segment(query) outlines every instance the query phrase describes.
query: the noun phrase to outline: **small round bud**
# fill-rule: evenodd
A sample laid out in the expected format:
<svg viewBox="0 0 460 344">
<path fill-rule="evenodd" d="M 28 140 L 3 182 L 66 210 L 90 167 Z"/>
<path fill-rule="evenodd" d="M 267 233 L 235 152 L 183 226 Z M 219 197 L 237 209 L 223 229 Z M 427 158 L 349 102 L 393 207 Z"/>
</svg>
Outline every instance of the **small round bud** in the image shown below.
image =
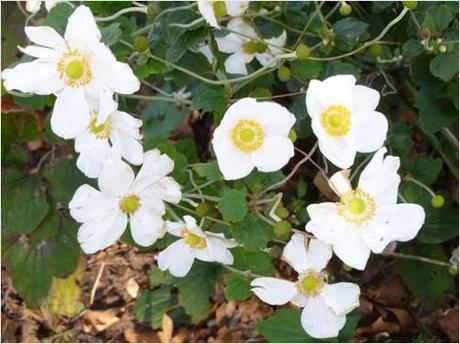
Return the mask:
<svg viewBox="0 0 460 344">
<path fill-rule="evenodd" d="M 225 1 L 214 1 L 213 4 L 214 13 L 217 18 L 221 18 L 225 16 L 227 14 L 227 10 L 226 6 Z"/>
<path fill-rule="evenodd" d="M 381 45 L 379 44 L 374 44 L 370 46 L 369 50 L 371 54 L 375 57 L 377 57 L 381 55 L 383 51 L 383 49 Z"/>
<path fill-rule="evenodd" d="M 147 37 L 143 36 L 137 36 L 134 41 L 134 50 L 138 52 L 143 52 L 149 48 L 149 41 Z"/>
<path fill-rule="evenodd" d="M 297 139 L 297 135 L 295 130 L 293 129 L 291 129 L 288 134 L 288 138 L 294 143 Z"/>
<path fill-rule="evenodd" d="M 284 220 L 283 220 L 275 224 L 274 231 L 275 236 L 281 240 L 285 240 L 288 239 L 292 231 L 292 227 L 290 223 L 288 221 Z"/>
<path fill-rule="evenodd" d="M 199 217 L 203 217 L 207 215 L 208 215 L 212 208 L 212 206 L 208 203 L 204 202 L 206 203 L 201 203 L 197 206 L 195 210 L 196 212 Z"/>
<path fill-rule="evenodd" d="M 256 49 L 257 53 L 259 53 L 261 54 L 266 52 L 268 48 L 267 44 L 261 41 L 257 41 L 259 42 L 256 42 Z"/>
<path fill-rule="evenodd" d="M 275 9 L 275 11 L 280 12 L 281 12 L 281 7 L 280 6 L 276 6 Z"/>
<path fill-rule="evenodd" d="M 291 78 L 291 72 L 289 68 L 285 66 L 280 66 L 278 70 L 277 75 L 280 81 L 286 82 L 287 81 Z"/>
<path fill-rule="evenodd" d="M 437 44 L 443 43 L 441 42 L 443 41 L 442 38 L 437 38 L 436 41 Z"/>
<path fill-rule="evenodd" d="M 439 48 L 439 52 L 441 53 L 445 53 L 447 51 L 447 47 L 444 45 L 440 45 Z"/>
<path fill-rule="evenodd" d="M 285 207 L 281 206 L 280 206 L 275 210 L 275 214 L 282 219 L 284 219 L 288 217 L 289 216 L 289 212 Z"/>
<path fill-rule="evenodd" d="M 442 208 L 444 206 L 445 200 L 443 196 L 441 195 L 435 195 L 431 200 L 431 204 L 433 208 Z"/>
<path fill-rule="evenodd" d="M 159 6 L 157 2 L 150 2 L 148 6 L 147 7 L 147 15 L 151 17 L 155 17 L 159 12 Z"/>
<path fill-rule="evenodd" d="M 343 270 L 347 272 L 350 272 L 354 269 L 352 267 L 346 264 L 343 264 L 342 267 Z"/>
<path fill-rule="evenodd" d="M 352 10 L 352 9 L 351 5 L 347 4 L 346 2 L 342 2 L 342 3 L 339 9 L 339 13 L 343 16 L 347 16 L 351 14 Z"/>
<path fill-rule="evenodd" d="M 403 5 L 409 9 L 413 10 L 414 9 L 417 7 L 418 1 L 403 1 Z"/>
<path fill-rule="evenodd" d="M 311 51 L 310 50 L 305 44 L 302 43 L 297 46 L 295 51 L 296 53 L 297 58 L 300 60 L 305 60 L 309 58 L 310 56 Z"/>
<path fill-rule="evenodd" d="M 247 54 L 252 55 L 256 53 L 257 51 L 257 42 L 253 41 L 249 41 L 243 44 L 243 51 Z"/>
<path fill-rule="evenodd" d="M 459 273 L 459 269 L 458 266 L 450 266 L 448 270 L 449 274 L 453 275 L 454 276 L 458 274 Z"/>
</svg>

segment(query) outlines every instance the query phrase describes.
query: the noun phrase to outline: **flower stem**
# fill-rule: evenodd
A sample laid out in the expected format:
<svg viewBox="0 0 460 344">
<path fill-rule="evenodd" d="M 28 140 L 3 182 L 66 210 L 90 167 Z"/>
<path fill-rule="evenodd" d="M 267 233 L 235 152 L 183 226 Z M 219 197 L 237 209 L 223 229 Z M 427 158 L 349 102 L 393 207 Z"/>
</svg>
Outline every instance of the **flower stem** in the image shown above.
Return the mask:
<svg viewBox="0 0 460 344">
<path fill-rule="evenodd" d="M 243 271 L 232 267 L 228 265 L 222 264 L 221 265 L 221 266 L 230 271 L 233 272 L 243 275 L 247 277 L 251 277 L 258 278 L 264 277 L 265 276 L 258 275 L 251 272 L 251 270 Z"/>
<path fill-rule="evenodd" d="M 188 193 L 183 193 L 182 196 L 188 198 L 194 199 L 198 199 L 202 200 L 203 199 L 208 200 L 214 202 L 218 202 L 222 199 L 219 197 L 211 196 L 202 194 Z"/>
<path fill-rule="evenodd" d="M 458 180 L 459 179 L 458 162 L 453 161 L 446 151 L 444 149 L 442 146 L 441 142 L 434 136 L 430 136 L 431 142 L 434 147 L 438 152 L 441 156 L 451 171 L 457 179 Z"/>
<path fill-rule="evenodd" d="M 407 259 L 412 260 L 433 264 L 441 266 L 449 267 L 451 266 L 449 263 L 442 261 L 424 257 L 408 254 L 394 252 L 392 253 L 384 254 L 387 256 L 391 256 L 399 258 Z"/>
<path fill-rule="evenodd" d="M 172 97 L 160 96 L 150 96 L 131 94 L 133 95 L 121 95 L 126 98 L 143 100 L 152 101 L 160 101 L 176 103 L 187 105 L 190 105 L 192 102 L 190 100 L 182 99 L 177 99 Z"/>
<path fill-rule="evenodd" d="M 110 16 L 104 17 L 95 17 L 95 20 L 100 22 L 104 22 L 113 20 L 125 14 L 132 13 L 136 13 L 134 12 L 140 13 L 147 14 L 147 8 L 145 7 L 141 7 L 135 6 L 137 7 L 131 7 L 122 9 L 114 14 Z"/>
<path fill-rule="evenodd" d="M 410 181 L 418 185 L 424 189 L 433 197 L 437 196 L 436 195 L 433 191 L 433 190 L 423 183 L 410 176 L 407 176 L 405 179 L 408 181 Z"/>
</svg>

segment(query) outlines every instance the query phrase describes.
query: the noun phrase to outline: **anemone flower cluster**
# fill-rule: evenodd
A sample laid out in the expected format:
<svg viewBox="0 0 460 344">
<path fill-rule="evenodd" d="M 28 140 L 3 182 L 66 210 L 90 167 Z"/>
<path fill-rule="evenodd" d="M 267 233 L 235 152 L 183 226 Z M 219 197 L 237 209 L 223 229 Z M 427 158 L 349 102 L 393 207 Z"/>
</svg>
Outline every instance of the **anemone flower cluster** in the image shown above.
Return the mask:
<svg viewBox="0 0 460 344">
<path fill-rule="evenodd" d="M 177 239 L 157 255 L 159 268 L 177 277 L 186 276 L 196 260 L 232 265 L 234 261 L 232 250 L 238 243 L 222 234 L 203 230 L 193 217 L 185 215 L 181 221 L 173 211 L 169 213 L 176 221 L 163 220 L 168 209 L 167 203 L 176 204 L 182 200 L 181 186 L 170 176 L 174 168 L 173 160 L 156 149 L 144 152 L 141 133 L 142 121 L 119 109 L 114 94 L 130 94 L 139 90 L 140 84 L 128 64 L 117 61 L 110 49 L 101 40 L 101 33 L 89 8 L 81 4 L 70 16 L 63 37 L 49 26 L 26 27 L 25 32 L 32 44 L 19 50 L 34 59 L 4 70 L 2 74 L 5 89 L 42 95 L 55 94 L 56 100 L 51 117 L 51 128 L 55 134 L 65 139 L 73 139 L 78 156 L 77 167 L 90 178 L 97 178 L 98 189 L 86 183 L 78 188 L 68 206 L 71 216 L 80 224 L 77 237 L 84 252 L 90 254 L 106 248 L 121 238 L 129 223 L 132 238 L 138 245 L 149 246 L 166 235 Z M 322 80 L 310 80 L 306 96 L 306 107 L 319 148 L 325 158 L 340 169 L 348 169 L 353 165 L 357 152 L 366 153 L 376 152 L 361 174 L 355 187 L 349 179 L 350 170 L 341 170 L 330 177 L 329 184 L 338 197 L 338 201 L 308 205 L 307 210 L 310 218 L 305 233 L 296 232 L 284 248 L 282 259 L 294 269 L 298 276 L 295 281 L 272 277 L 257 277 L 251 281 L 252 291 L 263 301 L 272 305 L 292 304 L 302 309 L 301 325 L 310 336 L 317 338 L 336 337 L 346 322 L 346 315 L 359 305 L 360 287 L 352 282 L 329 283 L 327 265 L 334 252 L 344 263 L 357 269 L 364 269 L 371 253 L 381 253 L 390 242 L 411 240 L 417 235 L 425 220 L 424 208 L 415 204 L 397 204 L 399 182 L 399 158 L 387 155 L 384 146 L 389 122 L 377 109 L 380 97 L 377 91 L 357 83 L 353 75 L 338 75 Z M 226 180 L 238 180 L 247 176 L 255 169 L 262 172 L 278 171 L 285 167 L 294 155 L 294 145 L 289 135 L 296 122 L 296 116 L 285 107 L 272 101 L 260 101 L 247 97 L 238 100 L 229 107 L 213 133 L 212 144 L 219 168 Z M 248 65 L 255 59 L 263 66 L 275 66 L 287 40 L 286 32 L 269 39 L 260 37 L 252 24 L 246 21 L 244 14 L 249 5 L 248 1 L 199 1 L 198 9 L 207 23 L 215 29 L 227 31 L 226 35 L 216 37 L 218 50 L 229 55 L 224 62 L 228 74 L 248 74 Z M 201 45 L 196 48 L 205 54 L 211 63 L 213 58 L 210 47 Z M 40 3 L 29 1 L 26 8 L 33 12 L 39 11 Z M 137 175 L 129 164 L 140 165 Z M 55 2 L 46 1 L 49 9 Z M 225 29 L 220 25 L 228 20 Z"/>
</svg>

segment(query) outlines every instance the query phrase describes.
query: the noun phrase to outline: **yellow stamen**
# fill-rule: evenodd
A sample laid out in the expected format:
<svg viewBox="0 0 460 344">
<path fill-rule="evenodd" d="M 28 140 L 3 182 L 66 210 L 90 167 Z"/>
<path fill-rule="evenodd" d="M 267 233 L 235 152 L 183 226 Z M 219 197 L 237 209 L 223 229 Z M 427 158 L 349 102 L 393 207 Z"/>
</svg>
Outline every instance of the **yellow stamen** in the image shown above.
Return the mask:
<svg viewBox="0 0 460 344">
<path fill-rule="evenodd" d="M 323 273 L 319 273 L 313 270 L 309 269 L 302 273 L 299 277 L 297 283 L 296 281 L 296 286 L 298 291 L 305 296 L 310 297 L 317 295 L 325 286 L 327 282 L 327 276 Z"/>
<path fill-rule="evenodd" d="M 238 121 L 236 125 L 232 128 L 231 135 L 232 141 L 235 146 L 242 151 L 246 152 L 250 152 L 254 151 L 258 149 L 264 144 L 265 134 L 260 124 L 253 120 L 243 119 Z"/>
<path fill-rule="evenodd" d="M 345 194 L 341 197 L 340 202 L 337 203 L 339 215 L 349 222 L 359 225 L 368 221 L 375 215 L 376 207 L 375 201 L 373 199 L 369 194 L 358 188 L 355 190 L 351 190 Z"/>
<path fill-rule="evenodd" d="M 121 211 L 127 214 L 132 214 L 138 210 L 141 204 L 140 201 L 139 197 L 135 195 L 127 195 L 122 198 L 119 203 L 119 208 L 120 206 Z"/>
<path fill-rule="evenodd" d="M 345 135 L 349 132 L 351 125 L 351 114 L 349 110 L 345 106 L 339 105 L 332 105 L 322 112 L 320 116 L 320 120 L 323 127 L 328 135 L 333 136 L 341 136 Z"/>
<path fill-rule="evenodd" d="M 60 77 L 68 86 L 73 87 L 78 87 L 86 85 L 92 80 L 92 72 L 90 63 L 88 57 L 82 54 L 77 50 L 72 49 L 64 53 L 61 57 L 57 65 L 58 73 Z"/>
<path fill-rule="evenodd" d="M 184 239 L 185 241 L 190 247 L 195 248 L 202 249 L 206 247 L 206 242 L 205 238 L 199 236 L 186 229 L 182 229 L 181 235 Z"/>
<path fill-rule="evenodd" d="M 91 114 L 91 119 L 89 124 L 87 128 L 89 132 L 96 136 L 97 139 L 106 139 L 110 137 L 112 133 L 112 128 L 111 119 L 110 115 L 105 122 L 100 124 L 97 124 L 97 111 L 92 109 Z"/>
</svg>

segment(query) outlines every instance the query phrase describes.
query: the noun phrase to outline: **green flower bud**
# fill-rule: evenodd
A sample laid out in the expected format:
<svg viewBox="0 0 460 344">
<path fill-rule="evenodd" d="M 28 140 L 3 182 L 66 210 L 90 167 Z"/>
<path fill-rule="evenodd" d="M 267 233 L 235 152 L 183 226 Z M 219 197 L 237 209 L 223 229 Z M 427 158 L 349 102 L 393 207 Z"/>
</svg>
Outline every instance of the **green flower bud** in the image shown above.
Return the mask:
<svg viewBox="0 0 460 344">
<path fill-rule="evenodd" d="M 134 50 L 138 52 L 143 52 L 149 48 L 149 41 L 147 37 L 143 36 L 137 36 L 134 41 Z"/>
<path fill-rule="evenodd" d="M 453 276 L 457 275 L 459 272 L 459 268 L 456 266 L 450 266 L 448 270 L 449 274 L 451 274 Z"/>
<path fill-rule="evenodd" d="M 282 219 L 284 219 L 288 217 L 289 216 L 289 212 L 285 207 L 281 206 L 280 206 L 275 210 L 275 214 Z"/>
<path fill-rule="evenodd" d="M 403 1 L 403 5 L 409 9 L 413 10 L 417 7 L 418 1 Z"/>
<path fill-rule="evenodd" d="M 261 41 L 257 41 L 259 42 L 256 42 L 256 49 L 257 53 L 264 53 L 266 52 L 268 48 L 267 44 Z"/>
<path fill-rule="evenodd" d="M 369 49 L 371 53 L 374 57 L 377 57 L 381 55 L 383 50 L 382 46 L 379 44 L 372 44 Z"/>
<path fill-rule="evenodd" d="M 340 8 L 339 9 L 339 13 L 343 16 L 347 16 L 351 14 L 352 10 L 352 9 L 351 5 L 347 4 L 346 2 L 342 2 L 342 4 Z"/>
<path fill-rule="evenodd" d="M 148 6 L 147 7 L 147 15 L 151 17 L 155 17 L 159 12 L 159 4 L 156 2 L 150 2 Z"/>
<path fill-rule="evenodd" d="M 280 81 L 286 82 L 287 81 L 291 78 L 291 72 L 289 68 L 285 66 L 280 66 L 278 70 L 277 75 Z"/>
<path fill-rule="evenodd" d="M 201 203 L 197 206 L 195 210 L 196 212 L 199 217 L 203 217 L 207 215 L 208 215 L 212 208 L 212 206 L 208 203 L 204 202 L 206 203 Z"/>
<path fill-rule="evenodd" d="M 290 223 L 287 221 L 283 220 L 275 224 L 274 231 L 274 233 L 277 238 L 281 240 L 285 240 L 288 239 L 292 231 L 292 227 Z"/>
<path fill-rule="evenodd" d="M 253 41 L 249 41 L 243 44 L 243 50 L 246 54 L 250 54 L 251 55 L 256 53 L 257 51 L 257 43 Z"/>
<path fill-rule="evenodd" d="M 300 60 L 305 60 L 309 58 L 310 56 L 310 50 L 306 45 L 301 43 L 297 46 L 295 51 L 296 53 L 297 58 Z"/>
<path fill-rule="evenodd" d="M 433 208 L 442 208 L 444 206 L 445 200 L 443 196 L 441 195 L 435 195 L 431 200 L 431 204 Z"/>
<path fill-rule="evenodd" d="M 227 12 L 226 5 L 224 1 L 215 1 L 213 4 L 214 13 L 217 18 L 220 18 L 226 16 Z"/>
</svg>

